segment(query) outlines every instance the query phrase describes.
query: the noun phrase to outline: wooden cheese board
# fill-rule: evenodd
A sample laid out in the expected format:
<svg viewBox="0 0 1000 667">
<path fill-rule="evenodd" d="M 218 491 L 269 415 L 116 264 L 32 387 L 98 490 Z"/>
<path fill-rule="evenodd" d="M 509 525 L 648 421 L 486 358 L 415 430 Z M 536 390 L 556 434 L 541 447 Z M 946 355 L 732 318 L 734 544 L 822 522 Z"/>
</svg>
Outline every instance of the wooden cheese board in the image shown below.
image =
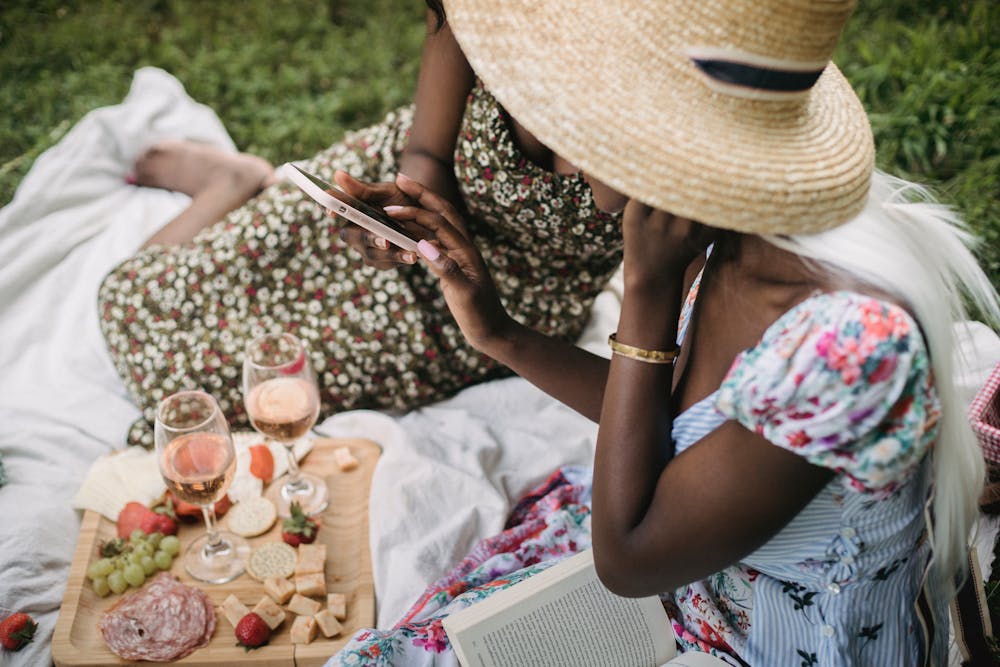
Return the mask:
<svg viewBox="0 0 1000 667">
<path fill-rule="evenodd" d="M 302 469 L 326 479 L 331 501 L 322 516 L 322 526 L 316 540 L 327 545 L 326 580 L 328 593 L 344 593 L 347 599 L 347 614 L 341 635 L 327 640 L 321 634 L 309 644 L 292 645 L 289 630 L 295 614 L 290 613 L 265 646 L 249 651 L 237 645 L 231 626 L 218 607 L 232 593 L 251 609 L 265 594 L 263 585 L 245 573 L 226 584 L 207 584 L 191 579 L 184 570 L 181 557 L 175 560 L 170 572 L 184 582 L 198 587 L 208 595 L 216 606 L 216 628 L 210 644 L 174 663 L 191 667 L 219 667 L 223 665 L 246 664 L 256 667 L 285 666 L 311 667 L 321 665 L 347 642 L 356 629 L 375 626 L 374 588 L 369 547 L 368 508 L 370 481 L 381 450 L 375 442 L 363 439 L 316 438 L 312 449 L 302 463 Z M 86 568 L 97 556 L 98 544 L 116 536 L 115 524 L 98 513 L 89 510 L 84 513 L 79 536 L 51 646 L 54 664 L 58 667 L 74 667 L 151 664 L 124 661 L 109 651 L 97 626 L 100 615 L 121 597 L 114 594 L 101 599 L 92 590 L 86 576 Z M 334 462 L 333 451 L 346 445 L 360 464 L 351 471 L 341 471 Z M 184 551 L 189 541 L 204 533 L 204 523 L 182 523 L 178 534 Z M 252 546 L 280 540 L 280 519 L 266 534 L 249 539 Z M 218 523 L 224 530 L 226 523 L 224 516 Z"/>
</svg>

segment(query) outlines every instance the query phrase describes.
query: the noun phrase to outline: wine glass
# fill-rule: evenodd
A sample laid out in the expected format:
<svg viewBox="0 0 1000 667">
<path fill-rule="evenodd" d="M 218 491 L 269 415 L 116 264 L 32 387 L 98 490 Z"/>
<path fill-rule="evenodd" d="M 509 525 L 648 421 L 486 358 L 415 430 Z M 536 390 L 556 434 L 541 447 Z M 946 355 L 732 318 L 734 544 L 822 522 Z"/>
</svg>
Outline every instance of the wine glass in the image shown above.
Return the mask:
<svg viewBox="0 0 1000 667">
<path fill-rule="evenodd" d="M 217 529 L 214 505 L 226 492 L 235 473 L 236 455 L 227 422 L 214 398 L 205 392 L 195 390 L 175 393 L 163 399 L 158 405 L 154 430 L 155 445 L 161 474 L 168 487 L 179 499 L 201 506 L 207 532 L 189 545 L 184 556 L 184 567 L 193 578 L 210 583 L 222 583 L 232 580 L 243 572 L 251 548 L 245 538 Z"/>
<path fill-rule="evenodd" d="M 300 471 L 293 449 L 294 442 L 308 433 L 318 418 L 320 404 L 317 383 L 303 343 L 291 333 L 275 333 L 258 337 L 248 343 L 243 366 L 244 401 L 251 423 L 258 432 L 283 444 L 287 451 L 288 473 L 282 484 L 272 483 L 265 496 L 275 503 L 279 517 L 289 517 L 291 502 L 298 502 L 306 516 L 318 514 L 327 507 L 329 494 L 325 482 L 318 477 Z"/>
</svg>

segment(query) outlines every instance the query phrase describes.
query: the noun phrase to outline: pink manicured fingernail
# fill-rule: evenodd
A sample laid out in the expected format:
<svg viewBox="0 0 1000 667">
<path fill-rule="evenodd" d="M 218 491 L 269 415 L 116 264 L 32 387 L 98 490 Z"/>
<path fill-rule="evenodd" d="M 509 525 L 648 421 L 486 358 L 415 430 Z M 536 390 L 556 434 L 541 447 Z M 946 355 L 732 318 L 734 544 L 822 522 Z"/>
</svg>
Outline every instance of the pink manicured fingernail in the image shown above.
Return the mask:
<svg viewBox="0 0 1000 667">
<path fill-rule="evenodd" d="M 435 246 L 434 246 L 426 240 L 420 240 L 417 245 L 417 249 L 423 257 L 432 262 L 436 261 L 439 257 L 440 253 Z"/>
<path fill-rule="evenodd" d="M 137 176 L 133 173 L 127 173 L 124 178 L 125 182 L 130 185 L 135 185 L 137 182 Z"/>
<path fill-rule="evenodd" d="M 389 249 L 389 243 L 387 239 L 381 238 L 377 238 L 375 242 L 377 247 L 381 249 Z"/>
<path fill-rule="evenodd" d="M 413 179 L 412 179 L 401 172 L 400 172 L 398 173 L 397 174 L 397 180 L 401 180 L 406 183 L 414 183 Z"/>
<path fill-rule="evenodd" d="M 389 206 L 385 206 L 384 209 L 387 213 L 394 213 L 400 211 L 405 207 L 397 205 L 391 205 Z"/>
</svg>

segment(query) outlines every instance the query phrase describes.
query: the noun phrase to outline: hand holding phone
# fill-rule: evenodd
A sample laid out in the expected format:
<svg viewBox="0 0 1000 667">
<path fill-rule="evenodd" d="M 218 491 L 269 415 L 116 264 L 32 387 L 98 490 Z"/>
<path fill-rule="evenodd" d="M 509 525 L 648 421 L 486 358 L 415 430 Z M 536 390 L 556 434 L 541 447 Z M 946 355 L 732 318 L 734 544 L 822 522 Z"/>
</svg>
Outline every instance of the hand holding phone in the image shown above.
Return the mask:
<svg viewBox="0 0 1000 667">
<path fill-rule="evenodd" d="M 325 181 L 291 163 L 286 163 L 283 168 L 287 177 L 307 195 L 325 208 L 369 231 L 388 240 L 395 245 L 405 250 L 416 252 L 420 238 L 409 231 L 405 226 L 382 211 L 348 194 L 336 186 Z"/>
</svg>

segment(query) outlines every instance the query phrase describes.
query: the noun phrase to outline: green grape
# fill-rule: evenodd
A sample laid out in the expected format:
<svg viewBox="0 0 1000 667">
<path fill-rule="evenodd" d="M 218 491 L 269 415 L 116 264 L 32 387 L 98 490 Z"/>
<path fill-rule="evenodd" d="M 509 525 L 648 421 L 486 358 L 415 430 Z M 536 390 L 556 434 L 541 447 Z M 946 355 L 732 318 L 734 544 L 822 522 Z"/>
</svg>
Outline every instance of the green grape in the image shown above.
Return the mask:
<svg viewBox="0 0 1000 667">
<path fill-rule="evenodd" d="M 121 571 L 116 570 L 107 576 L 107 583 L 111 591 L 116 594 L 120 594 L 128 588 L 128 584 L 125 579 Z"/>
<path fill-rule="evenodd" d="M 92 587 L 95 593 L 100 597 L 106 597 L 111 591 L 108 581 L 106 577 L 101 576 L 93 579 L 92 582 Z"/>
<path fill-rule="evenodd" d="M 177 555 L 180 550 L 180 540 L 175 536 L 170 535 L 163 537 L 160 543 L 160 549 L 173 556 Z"/>
<path fill-rule="evenodd" d="M 140 564 L 143 556 L 142 554 L 136 551 L 133 551 L 129 553 L 126 565 L 126 569 L 128 566 L 128 564 Z"/>
<path fill-rule="evenodd" d="M 142 529 L 136 528 L 131 533 L 129 537 L 129 542 L 134 544 L 140 541 L 145 538 L 146 534 Z"/>
<path fill-rule="evenodd" d="M 157 568 L 161 570 L 169 570 L 173 561 L 173 557 L 165 551 L 158 549 L 155 553 L 153 558 Z"/>
<path fill-rule="evenodd" d="M 91 563 L 87 570 L 87 576 L 92 580 L 99 578 L 105 577 L 115 569 L 112 561 L 108 558 L 102 558 Z"/>
<path fill-rule="evenodd" d="M 141 556 L 151 556 L 154 550 L 154 549 L 148 542 L 144 541 L 140 541 L 133 545 L 133 553 L 137 553 Z"/>
<path fill-rule="evenodd" d="M 159 547 L 160 542 L 163 537 L 163 533 L 155 532 L 147 536 L 146 542 L 155 550 Z"/>
<path fill-rule="evenodd" d="M 142 558 L 140 563 L 145 575 L 148 576 L 154 573 L 157 569 L 157 567 L 153 557 L 147 555 Z"/>
<path fill-rule="evenodd" d="M 145 581 L 145 573 L 142 567 L 139 564 L 133 563 L 126 567 L 123 574 L 125 580 L 128 584 L 137 588 L 142 586 Z"/>
</svg>

